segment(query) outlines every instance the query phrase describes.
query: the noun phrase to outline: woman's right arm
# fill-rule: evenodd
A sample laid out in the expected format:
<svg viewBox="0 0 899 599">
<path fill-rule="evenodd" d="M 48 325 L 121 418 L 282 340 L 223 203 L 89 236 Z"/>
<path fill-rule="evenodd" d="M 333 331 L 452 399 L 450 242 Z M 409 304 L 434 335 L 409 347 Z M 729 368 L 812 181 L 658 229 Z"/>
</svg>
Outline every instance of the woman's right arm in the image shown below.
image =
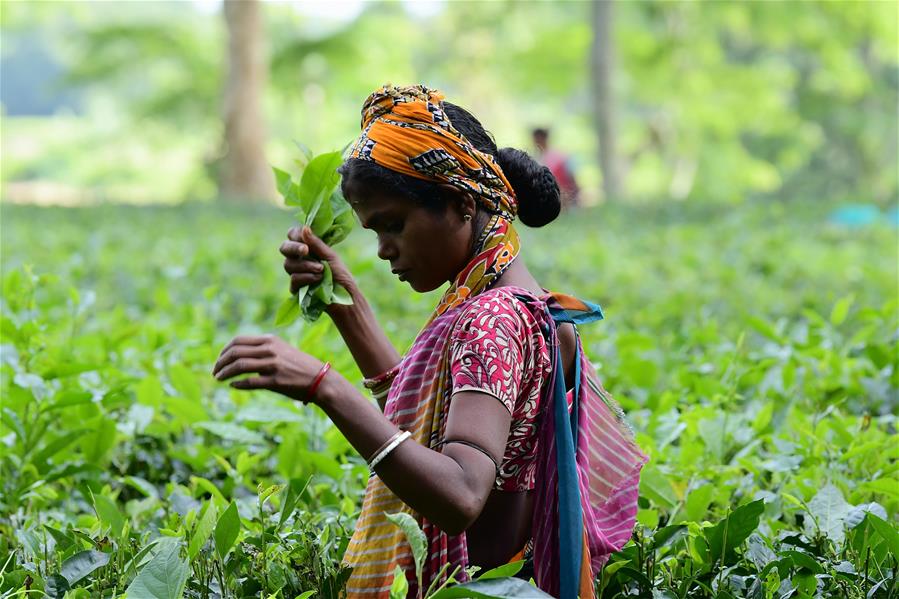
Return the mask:
<svg viewBox="0 0 899 599">
<path fill-rule="evenodd" d="M 313 234 L 311 229 L 295 227 L 288 232 L 288 240 L 281 244 L 280 251 L 285 257 L 284 268 L 291 278 L 290 293 L 296 293 L 303 287 L 318 282 L 321 278 L 319 259 L 329 261 L 335 283 L 345 287 L 353 300 L 353 305 L 332 304 L 326 310 L 343 338 L 363 376 L 371 378 L 389 370 L 398 364 L 401 358 L 378 323 L 370 306 L 347 267 L 334 250 Z"/>
</svg>

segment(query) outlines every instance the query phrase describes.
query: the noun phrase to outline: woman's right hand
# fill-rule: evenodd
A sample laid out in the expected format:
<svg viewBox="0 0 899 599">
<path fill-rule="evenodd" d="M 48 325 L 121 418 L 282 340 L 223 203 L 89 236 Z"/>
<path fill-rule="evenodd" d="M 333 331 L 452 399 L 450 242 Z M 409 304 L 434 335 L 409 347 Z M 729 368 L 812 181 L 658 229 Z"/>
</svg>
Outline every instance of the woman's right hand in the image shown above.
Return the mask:
<svg viewBox="0 0 899 599">
<path fill-rule="evenodd" d="M 296 293 L 306 286 L 314 284 L 321 280 L 323 270 L 319 261 L 323 260 L 329 262 L 335 284 L 339 284 L 347 290 L 353 301 L 353 306 L 333 303 L 324 309 L 340 333 L 363 375 L 367 377 L 373 377 L 391 369 L 399 363 L 401 358 L 379 325 L 372 310 L 346 266 L 334 250 L 317 237 L 308 227 L 293 227 L 288 233 L 288 239 L 280 246 L 280 252 L 285 256 L 284 269 L 290 276 L 290 293 Z"/>
<path fill-rule="evenodd" d="M 281 244 L 279 250 L 284 257 L 284 269 L 290 277 L 290 290 L 292 294 L 296 294 L 304 287 L 317 283 L 322 280 L 323 266 L 320 261 L 327 261 L 330 265 L 333 277 L 334 283 L 342 286 L 350 293 L 351 297 L 355 297 L 357 293 L 356 282 L 346 266 L 334 250 L 315 235 L 309 227 L 293 227 L 288 232 L 288 239 Z"/>
</svg>

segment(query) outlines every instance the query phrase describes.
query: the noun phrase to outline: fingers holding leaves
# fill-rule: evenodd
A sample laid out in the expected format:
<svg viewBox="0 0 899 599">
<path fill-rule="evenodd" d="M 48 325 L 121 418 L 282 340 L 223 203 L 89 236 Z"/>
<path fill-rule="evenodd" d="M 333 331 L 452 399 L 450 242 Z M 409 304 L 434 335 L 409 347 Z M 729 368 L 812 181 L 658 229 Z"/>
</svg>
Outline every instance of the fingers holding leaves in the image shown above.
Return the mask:
<svg viewBox="0 0 899 599">
<path fill-rule="evenodd" d="M 294 226 L 289 229 L 287 236 L 290 241 L 298 242 L 302 242 L 302 231 L 303 227 L 298 227 Z"/>
<path fill-rule="evenodd" d="M 309 246 L 306 244 L 299 241 L 288 240 L 283 242 L 279 248 L 280 253 L 288 259 L 302 259 L 309 255 Z"/>
<path fill-rule="evenodd" d="M 331 247 L 315 234 L 311 227 L 305 227 L 302 232 L 303 237 L 303 241 L 307 243 L 310 250 L 313 254 L 329 261 L 336 259 L 337 255 Z"/>
<path fill-rule="evenodd" d="M 300 273 L 292 274 L 290 278 L 290 290 L 291 294 L 297 294 L 301 288 L 312 285 L 321 281 L 323 277 L 322 272 L 306 272 Z"/>
<path fill-rule="evenodd" d="M 290 277 L 290 294 L 297 294 L 303 287 L 315 285 L 322 281 L 325 267 L 323 263 L 313 258 L 307 258 L 310 254 L 310 246 L 304 243 L 289 240 L 283 242 L 279 250 L 285 257 L 283 265 L 285 271 Z M 300 229 L 294 228 L 288 234 L 292 234 Z"/>
<path fill-rule="evenodd" d="M 332 247 L 347 237 L 355 222 L 354 211 L 341 195 L 338 168 L 343 160 L 342 150 L 314 156 L 310 155 L 301 163 L 302 175 L 297 183 L 288 172 L 275 168 L 274 171 L 279 190 L 286 205 L 297 207 L 296 219 L 304 225 L 291 227 L 279 251 L 285 256 L 284 268 L 291 277 L 291 294 L 300 296 L 284 302 L 276 313 L 276 324 L 280 326 L 291 322 L 301 314 L 308 321 L 315 321 L 327 307 L 334 303 L 351 304 L 352 298 L 349 292 L 340 292 L 334 301 L 334 281 L 348 290 L 353 286 L 352 278 Z M 325 263 L 313 268 L 305 263 L 315 260 Z"/>
</svg>

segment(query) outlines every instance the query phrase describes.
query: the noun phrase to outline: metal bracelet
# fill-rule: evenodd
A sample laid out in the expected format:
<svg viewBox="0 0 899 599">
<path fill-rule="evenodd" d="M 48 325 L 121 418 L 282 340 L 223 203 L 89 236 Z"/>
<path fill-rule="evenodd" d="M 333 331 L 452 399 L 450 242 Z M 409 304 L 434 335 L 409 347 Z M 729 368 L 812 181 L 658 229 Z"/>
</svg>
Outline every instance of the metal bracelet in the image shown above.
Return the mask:
<svg viewBox="0 0 899 599">
<path fill-rule="evenodd" d="M 398 445 L 411 436 L 410 431 L 402 431 L 393 435 L 384 447 L 378 451 L 374 457 L 370 460 L 368 464 L 370 471 L 374 472 L 374 468 L 395 449 Z"/>
</svg>

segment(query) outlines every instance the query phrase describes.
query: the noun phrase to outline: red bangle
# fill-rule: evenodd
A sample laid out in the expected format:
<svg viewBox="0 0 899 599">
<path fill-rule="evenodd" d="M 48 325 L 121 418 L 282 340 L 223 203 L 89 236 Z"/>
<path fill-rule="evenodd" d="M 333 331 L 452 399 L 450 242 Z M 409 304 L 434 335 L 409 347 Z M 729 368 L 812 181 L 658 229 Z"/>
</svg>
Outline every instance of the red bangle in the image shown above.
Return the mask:
<svg viewBox="0 0 899 599">
<path fill-rule="evenodd" d="M 330 362 L 326 362 L 322 367 L 316 376 L 311 384 L 307 393 L 307 401 L 314 397 L 315 394 L 322 381 L 331 368 Z"/>
</svg>

